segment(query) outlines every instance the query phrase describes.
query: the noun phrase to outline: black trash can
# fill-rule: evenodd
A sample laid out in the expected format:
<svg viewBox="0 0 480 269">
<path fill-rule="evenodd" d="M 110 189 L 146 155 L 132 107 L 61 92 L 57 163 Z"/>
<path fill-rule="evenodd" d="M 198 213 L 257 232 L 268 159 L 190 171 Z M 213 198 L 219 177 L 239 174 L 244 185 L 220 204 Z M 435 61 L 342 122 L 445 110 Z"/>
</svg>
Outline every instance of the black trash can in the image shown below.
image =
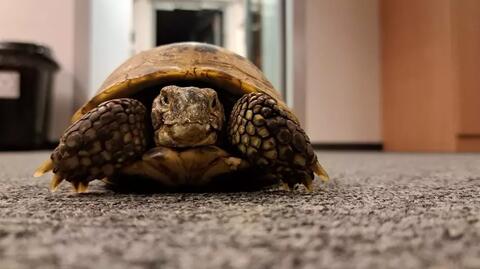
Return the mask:
<svg viewBox="0 0 480 269">
<path fill-rule="evenodd" d="M 48 143 L 47 137 L 48 129 L 48 118 L 50 105 L 51 91 L 54 73 L 58 70 L 59 66 L 52 57 L 50 49 L 44 46 L 29 43 L 7 42 L 0 42 L 0 150 L 23 150 L 44 148 Z"/>
</svg>

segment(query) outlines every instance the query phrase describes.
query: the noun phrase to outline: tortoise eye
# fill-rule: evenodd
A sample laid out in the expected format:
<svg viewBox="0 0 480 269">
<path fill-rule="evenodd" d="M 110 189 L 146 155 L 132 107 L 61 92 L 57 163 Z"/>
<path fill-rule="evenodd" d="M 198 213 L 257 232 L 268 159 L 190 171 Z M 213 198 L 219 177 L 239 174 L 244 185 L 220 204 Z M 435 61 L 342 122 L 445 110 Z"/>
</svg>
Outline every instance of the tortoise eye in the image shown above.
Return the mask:
<svg viewBox="0 0 480 269">
<path fill-rule="evenodd" d="M 211 107 L 214 108 L 217 106 L 217 100 L 218 99 L 214 98 L 211 103 Z"/>
</svg>

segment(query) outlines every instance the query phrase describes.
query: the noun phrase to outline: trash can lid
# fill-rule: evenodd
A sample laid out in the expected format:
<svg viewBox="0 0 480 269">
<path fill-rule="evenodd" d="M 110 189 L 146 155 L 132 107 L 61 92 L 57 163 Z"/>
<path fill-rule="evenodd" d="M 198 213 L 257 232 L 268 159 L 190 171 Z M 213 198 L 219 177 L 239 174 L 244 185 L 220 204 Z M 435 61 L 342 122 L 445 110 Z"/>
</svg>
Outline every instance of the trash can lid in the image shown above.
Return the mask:
<svg viewBox="0 0 480 269">
<path fill-rule="evenodd" d="M 32 54 L 40 54 L 44 56 L 51 57 L 51 51 L 48 47 L 37 44 L 32 43 L 14 42 L 0 42 L 0 50 L 6 50 L 13 51 L 24 52 Z"/>
<path fill-rule="evenodd" d="M 31 43 L 20 42 L 0 41 L 0 51 L 5 51 L 23 53 L 42 56 L 46 58 L 56 64 L 56 63 L 52 58 L 52 54 L 51 49 L 47 47 L 42 45 Z"/>
</svg>

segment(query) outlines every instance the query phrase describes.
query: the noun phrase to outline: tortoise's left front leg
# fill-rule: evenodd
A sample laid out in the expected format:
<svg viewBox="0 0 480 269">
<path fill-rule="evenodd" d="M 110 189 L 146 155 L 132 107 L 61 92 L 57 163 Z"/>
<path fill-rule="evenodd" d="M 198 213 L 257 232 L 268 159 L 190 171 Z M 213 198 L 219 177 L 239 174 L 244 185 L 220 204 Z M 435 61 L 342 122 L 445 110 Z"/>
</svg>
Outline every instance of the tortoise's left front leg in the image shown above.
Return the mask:
<svg viewBox="0 0 480 269">
<path fill-rule="evenodd" d="M 296 119 L 286 107 L 267 94 L 261 93 L 251 93 L 245 95 L 237 101 L 230 116 L 228 128 L 229 140 L 245 157 L 251 163 L 263 168 L 270 170 L 269 172 L 291 187 L 301 182 L 311 191 L 314 173 L 327 180 L 328 176 L 318 161 L 308 137 Z"/>
<path fill-rule="evenodd" d="M 145 124 L 146 110 L 142 103 L 136 100 L 127 98 L 108 100 L 101 104 L 84 115 L 67 129 L 61 138 L 59 144 L 53 152 L 50 160 L 37 170 L 36 175 L 40 175 L 53 168 L 54 177 L 51 182 L 51 189 L 55 190 L 60 183 L 64 180 L 71 182 L 76 192 L 82 192 L 86 190 L 89 182 L 95 179 L 101 179 L 112 176 L 117 170 L 141 157 L 146 147 L 146 129 Z"/>
</svg>

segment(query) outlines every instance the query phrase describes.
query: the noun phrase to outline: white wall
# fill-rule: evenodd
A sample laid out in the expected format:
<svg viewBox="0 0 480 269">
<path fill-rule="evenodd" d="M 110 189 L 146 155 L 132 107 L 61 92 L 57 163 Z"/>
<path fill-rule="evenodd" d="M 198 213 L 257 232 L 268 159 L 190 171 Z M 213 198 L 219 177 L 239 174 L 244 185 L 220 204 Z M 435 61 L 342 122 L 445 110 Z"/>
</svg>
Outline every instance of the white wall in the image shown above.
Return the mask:
<svg viewBox="0 0 480 269">
<path fill-rule="evenodd" d="M 132 55 L 133 51 L 133 44 L 131 38 L 133 31 L 133 0 L 91 0 L 91 25 L 90 32 L 91 34 L 90 75 L 89 97 L 93 95 L 108 75 L 118 66 Z"/>
<path fill-rule="evenodd" d="M 288 106 L 292 108 L 303 127 L 305 127 L 306 117 L 306 66 L 305 59 L 306 55 L 305 48 L 306 47 L 305 43 L 307 38 L 305 34 L 305 28 L 306 20 L 305 16 L 306 10 L 306 0 L 286 0 L 285 25 L 285 37 L 286 41 L 285 48 L 286 53 L 285 57 L 286 71 L 286 85 L 285 98 Z"/>
<path fill-rule="evenodd" d="M 246 57 L 247 53 L 246 43 L 245 22 L 245 5 L 242 0 L 234 0 L 225 6 L 223 19 L 224 17 L 224 46 L 228 49 L 238 54 Z"/>
<path fill-rule="evenodd" d="M 381 143 L 380 113 L 380 68 L 378 0 L 306 0 L 305 60 L 306 76 L 306 129 L 314 143 Z"/>
<path fill-rule="evenodd" d="M 74 86 L 74 24 L 74 0 L 51 0 L 47 1 L 29 0 L 0 0 L 0 39 L 5 40 L 13 40 L 29 42 L 42 43 L 50 47 L 54 53 L 54 57 L 60 65 L 61 69 L 58 73 L 54 82 L 53 97 L 53 107 L 51 115 L 51 131 L 49 137 L 52 138 L 57 137 L 63 130 L 68 123 L 69 117 L 73 111 L 72 104 L 72 98 Z"/>
<path fill-rule="evenodd" d="M 281 1 L 275 0 L 263 0 L 262 5 L 261 14 L 262 18 L 261 23 L 262 30 L 261 43 L 262 65 L 261 67 L 266 76 L 275 87 L 278 90 L 284 92 L 284 85 L 283 62 L 282 55 L 284 52 L 282 20 L 283 15 L 282 10 Z"/>
<path fill-rule="evenodd" d="M 151 0 L 134 0 L 133 5 L 133 27 L 135 39 L 134 42 L 134 53 L 139 53 L 139 52 L 153 48 L 155 45 L 155 16 L 155 12 L 153 4 Z"/>
</svg>

